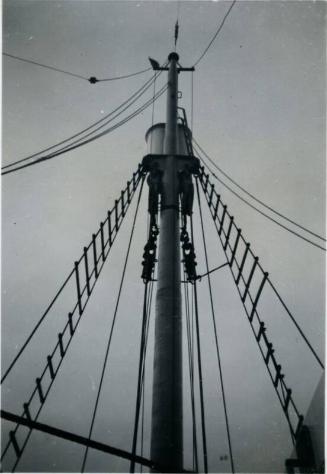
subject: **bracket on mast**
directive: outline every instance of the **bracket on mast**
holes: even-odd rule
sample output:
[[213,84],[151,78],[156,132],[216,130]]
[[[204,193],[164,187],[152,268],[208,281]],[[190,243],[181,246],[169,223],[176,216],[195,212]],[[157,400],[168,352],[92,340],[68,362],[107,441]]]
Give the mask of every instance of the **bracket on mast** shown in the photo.
[[[149,60],[152,67],[154,71],[168,71],[169,69],[167,66],[163,67],[160,66],[159,62],[154,59],[149,57]],[[182,71],[195,71],[195,70],[194,66],[186,68],[182,67],[178,62],[179,68],[178,66],[177,71],[178,73]],[[176,59],[177,62],[179,59],[179,57],[177,53],[173,52],[168,56],[168,60],[175,59]],[[174,55],[176,56],[171,56]]]

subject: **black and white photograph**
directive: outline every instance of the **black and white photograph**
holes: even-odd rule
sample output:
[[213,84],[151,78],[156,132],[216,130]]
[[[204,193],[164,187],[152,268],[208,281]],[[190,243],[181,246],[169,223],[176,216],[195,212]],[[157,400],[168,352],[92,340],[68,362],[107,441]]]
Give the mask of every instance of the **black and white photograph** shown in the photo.
[[325,381],[326,247],[326,2],[313,0],[2,0],[1,302],[1,471],[33,473],[191,473],[312,474],[325,472]]

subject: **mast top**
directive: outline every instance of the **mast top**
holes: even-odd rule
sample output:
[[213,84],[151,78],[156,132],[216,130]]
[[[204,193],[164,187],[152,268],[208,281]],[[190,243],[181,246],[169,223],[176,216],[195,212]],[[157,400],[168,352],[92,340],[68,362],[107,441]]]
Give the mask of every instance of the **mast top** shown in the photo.
[[179,55],[175,52],[173,52],[169,54],[168,59],[170,61],[174,60],[177,61],[179,60]]

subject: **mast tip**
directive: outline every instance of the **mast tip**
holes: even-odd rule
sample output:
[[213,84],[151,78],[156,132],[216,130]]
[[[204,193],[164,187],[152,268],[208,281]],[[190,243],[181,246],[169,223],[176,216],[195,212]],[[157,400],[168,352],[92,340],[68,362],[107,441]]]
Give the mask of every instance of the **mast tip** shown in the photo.
[[178,61],[179,59],[179,55],[175,52],[173,52],[169,54],[168,59],[169,61],[173,60]]

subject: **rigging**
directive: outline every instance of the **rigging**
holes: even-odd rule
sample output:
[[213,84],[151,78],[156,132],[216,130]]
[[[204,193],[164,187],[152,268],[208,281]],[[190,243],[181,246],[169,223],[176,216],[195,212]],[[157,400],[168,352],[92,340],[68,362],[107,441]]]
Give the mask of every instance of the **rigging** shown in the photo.
[[216,32],[211,40],[203,52],[200,56],[196,61],[193,66],[194,67],[200,62],[205,55],[216,38],[219,34],[223,27],[226,20],[235,4],[237,0],[233,0],[233,1],[227,12],[224,17],[219,26]]
[[217,165],[213,159],[207,154],[195,139],[193,136],[193,141],[197,147],[215,168],[237,187],[249,196],[254,200],[277,215],[282,218],[303,230],[307,232],[321,240],[326,242],[325,238],[313,232],[309,229],[297,223],[283,214],[279,212],[256,197],[239,184],[224,171],[223,171],[221,167]]
[[[56,157],[80,147],[85,145],[105,135],[110,133],[126,123],[144,111],[148,107],[153,103],[153,99],[151,98],[140,107],[131,114],[124,119],[119,122],[108,129],[94,136],[75,145],[63,149],[53,153],[44,157],[39,158],[33,162],[22,165],[10,170],[0,173],[3,175],[9,174],[19,170],[39,163]],[[168,86],[163,86],[157,93],[154,100],[156,100],[164,93]]]
[[148,68],[131,73],[107,78],[98,79],[94,76],[91,76],[90,78],[64,70],[51,66],[32,60],[27,59],[14,55],[4,52],[2,52],[3,55],[23,62],[36,65],[38,66],[74,77],[85,80],[93,84],[98,82],[102,82],[113,81],[133,77],[142,74],[151,70],[152,68]]
[[[98,125],[106,121],[110,117],[124,107],[125,107],[122,111],[115,115],[114,119],[118,116],[131,105],[148,90],[151,85],[156,80],[156,73],[147,81],[135,92],[117,107],[99,120],[93,123],[87,127],[67,138],[51,146],[30,155],[26,157],[6,165],[1,168],[3,170],[38,156],[39,155],[60,146],[81,135]],[[112,120],[106,122],[107,124]],[[160,72],[157,75],[159,77]]]
[[303,240],[312,245],[324,251],[327,250],[323,247],[291,229],[270,216],[259,209],[250,203],[244,198],[237,193],[219,178],[217,176],[208,166],[201,157],[197,150],[198,156],[201,161],[206,167],[210,172],[214,178],[218,181],[227,189],[233,194],[250,207],[268,219],[287,231]]

